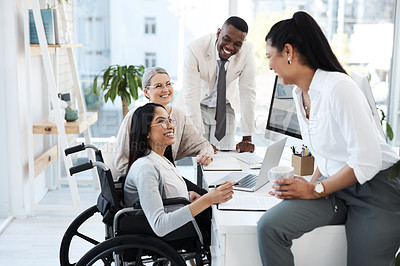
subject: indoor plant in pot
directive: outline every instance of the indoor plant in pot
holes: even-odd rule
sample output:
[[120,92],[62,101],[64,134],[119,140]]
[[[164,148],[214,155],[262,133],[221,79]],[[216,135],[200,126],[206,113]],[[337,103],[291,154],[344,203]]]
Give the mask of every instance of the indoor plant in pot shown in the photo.
[[[110,66],[106,69],[102,70],[95,78],[93,84],[92,92],[98,95],[100,95],[103,91],[105,103],[110,99],[113,103],[117,95],[121,97],[123,114],[123,118],[127,114],[129,110],[128,108],[132,100],[138,100],[138,88],[142,89],[142,77],[144,70],[144,66],[125,65],[123,66],[116,64]],[[99,76],[103,76],[103,80],[100,86],[97,86],[97,81]]]

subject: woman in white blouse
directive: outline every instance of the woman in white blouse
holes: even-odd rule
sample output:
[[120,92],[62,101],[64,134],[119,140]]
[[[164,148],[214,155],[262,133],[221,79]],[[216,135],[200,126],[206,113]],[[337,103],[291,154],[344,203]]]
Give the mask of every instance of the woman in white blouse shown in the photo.
[[269,60],[269,67],[276,72],[285,84],[295,84],[293,94],[303,140],[315,157],[317,166],[310,182],[301,177],[276,180],[272,194],[284,201],[265,213],[258,223],[258,235],[259,249],[263,265],[294,265],[293,256],[290,250],[293,240],[317,227],[334,224],[344,224],[346,229],[348,252],[348,265],[394,265],[394,259],[400,243],[400,205],[399,180],[389,181],[389,172],[399,176],[399,157],[380,134],[374,122],[367,102],[362,92],[344,70],[333,53],[322,31],[313,18],[304,12],[296,12],[292,18],[275,23],[266,37],[266,54]]
[[[141,206],[146,217],[154,232],[159,236],[163,236],[193,220],[195,216],[204,235],[203,236],[206,244],[210,245],[210,219],[197,219],[197,217],[214,204],[225,202],[232,198],[233,190],[232,186],[234,182],[226,182],[217,188],[201,196],[197,193],[193,191],[189,191],[185,181],[172,163],[172,153],[166,149],[175,143],[175,120],[170,117],[164,106],[153,103],[149,103],[136,109],[132,116],[132,123],[130,128],[129,157],[129,161],[128,172],[124,186],[124,200],[126,206],[131,206],[140,201]],[[191,201],[192,203],[174,211],[170,212],[165,211],[161,199],[183,197]],[[208,212],[204,214],[208,217]]]
[[[166,70],[160,67],[152,67],[145,70],[142,80],[142,86],[146,97],[153,103],[157,103],[163,105],[166,109],[170,117],[176,120],[175,142],[172,146],[172,152],[173,160],[179,160],[186,157],[192,157],[196,156],[199,163],[207,166],[212,160],[213,149],[211,145],[202,135],[193,124],[189,117],[186,116],[184,111],[178,108],[169,105],[173,98],[173,85]],[[114,166],[120,173],[125,174],[128,168],[129,142],[129,134],[132,116],[135,110],[133,108],[125,117],[118,132],[114,155]]]

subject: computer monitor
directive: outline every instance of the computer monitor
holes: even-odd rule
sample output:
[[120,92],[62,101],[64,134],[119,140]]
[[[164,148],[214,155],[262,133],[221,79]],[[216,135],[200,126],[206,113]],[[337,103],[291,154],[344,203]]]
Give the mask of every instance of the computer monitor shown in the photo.
[[269,113],[267,123],[266,125],[265,138],[273,140],[279,139],[279,134],[283,134],[289,136],[299,139],[302,139],[299,125],[297,117],[296,108],[293,98],[292,93],[293,85],[284,85],[280,79],[276,75],[274,85],[273,92],[269,109]]
[[368,103],[371,110],[371,113],[375,121],[375,123],[379,131],[385,139],[385,135],[382,126],[380,122],[380,118],[377,110],[371,87],[368,80],[367,76],[358,71],[354,70],[352,71],[351,72],[351,76],[358,86],[362,91],[367,100]]

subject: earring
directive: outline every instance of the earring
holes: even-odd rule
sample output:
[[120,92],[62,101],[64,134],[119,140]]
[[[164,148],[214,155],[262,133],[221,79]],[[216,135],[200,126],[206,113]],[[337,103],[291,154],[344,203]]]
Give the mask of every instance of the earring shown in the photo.
[[290,58],[288,58],[288,63],[290,66],[291,63]]

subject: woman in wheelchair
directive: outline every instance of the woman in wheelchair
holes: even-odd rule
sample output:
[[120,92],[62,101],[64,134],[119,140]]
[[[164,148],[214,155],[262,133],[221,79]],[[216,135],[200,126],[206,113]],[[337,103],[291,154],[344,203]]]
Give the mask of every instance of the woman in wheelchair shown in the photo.
[[[142,86],[146,97],[153,103],[157,103],[163,105],[170,117],[176,119],[175,132],[175,142],[171,145],[173,161],[182,159],[186,157],[192,157],[197,155],[198,162],[203,165],[208,165],[212,160],[213,149],[211,145],[202,135],[193,124],[189,117],[186,116],[184,111],[178,108],[170,106],[173,96],[173,83],[165,69],[158,67],[152,67],[145,70],[142,81]],[[114,166],[122,175],[127,173],[129,158],[128,154],[130,123],[134,110],[133,108],[125,117],[121,124],[117,137],[116,146],[114,157]]]
[[[159,236],[163,236],[188,223],[195,218],[203,234],[205,247],[209,247],[210,243],[211,224],[210,205],[226,202],[232,198],[233,191],[232,182],[227,182],[207,193],[199,189],[198,192],[188,191],[188,187],[196,189],[194,184],[188,183],[180,174],[172,162],[171,146],[175,143],[174,133],[175,129],[175,120],[171,118],[163,105],[153,103],[149,103],[136,109],[132,117],[129,138],[129,168],[124,187],[124,200],[126,206],[132,206],[139,201],[145,215],[153,231]],[[180,197],[188,199],[192,203],[168,213],[164,208],[162,199]],[[186,243],[185,247],[190,247],[190,243]],[[183,243],[176,243],[179,247]]]

